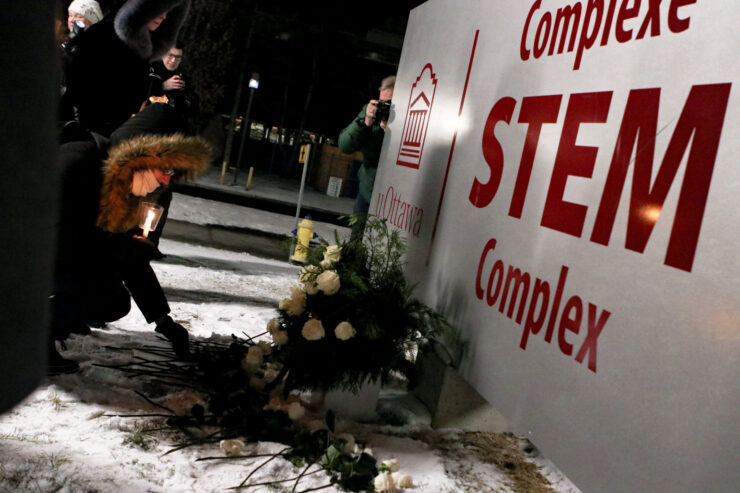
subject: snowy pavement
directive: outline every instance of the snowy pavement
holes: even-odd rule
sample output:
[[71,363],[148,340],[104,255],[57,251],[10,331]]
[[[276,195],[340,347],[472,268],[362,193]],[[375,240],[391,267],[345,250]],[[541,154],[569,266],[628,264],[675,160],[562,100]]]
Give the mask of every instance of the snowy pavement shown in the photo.
[[[65,356],[81,361],[81,372],[48,379],[25,401],[0,418],[0,491],[119,492],[199,492],[222,491],[237,485],[264,459],[195,461],[199,458],[223,455],[217,445],[196,446],[163,455],[185,437],[164,427],[164,417],[120,417],[163,412],[136,394],[157,395],[156,402],[171,408],[185,409],[200,397],[191,391],[158,391],[143,379],[96,365],[125,363],[140,355],[136,347],[167,344],[158,338],[135,306],[128,316],[86,336],[71,336]],[[421,428],[341,423],[339,427],[354,434],[380,461],[397,457],[403,473],[412,476],[416,488],[404,491],[431,493],[456,492],[579,492],[551,463],[514,436]],[[299,268],[284,262],[262,259],[245,254],[163,240],[159,247],[169,256],[153,265],[170,299],[173,318],[187,327],[194,338],[223,340],[233,334],[259,335],[294,281]],[[251,478],[250,483],[297,476],[301,471],[285,461],[274,460]],[[295,492],[321,487],[329,482],[322,472],[304,477]],[[273,443],[248,444],[248,453],[278,452],[283,446]],[[288,481],[280,486],[252,487],[245,491],[290,491],[294,484]],[[332,486],[320,491],[337,492]]]

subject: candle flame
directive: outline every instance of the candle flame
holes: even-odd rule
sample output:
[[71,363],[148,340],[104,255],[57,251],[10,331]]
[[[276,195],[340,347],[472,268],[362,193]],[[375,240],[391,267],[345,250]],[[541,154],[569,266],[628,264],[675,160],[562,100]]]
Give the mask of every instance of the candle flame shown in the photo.
[[152,228],[151,226],[154,220],[155,216],[155,211],[151,209],[150,208],[147,212],[147,216],[143,227],[143,235],[145,238],[149,236],[148,235]]

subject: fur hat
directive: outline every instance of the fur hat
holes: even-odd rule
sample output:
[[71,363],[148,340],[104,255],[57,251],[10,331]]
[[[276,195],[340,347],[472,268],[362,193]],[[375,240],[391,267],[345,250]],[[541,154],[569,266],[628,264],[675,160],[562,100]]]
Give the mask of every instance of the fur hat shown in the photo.
[[[143,59],[151,61],[161,58],[176,42],[180,30],[187,16],[190,5],[190,0],[127,0],[121,7],[117,13],[114,20],[115,31],[119,38]],[[147,26],[165,12],[166,17],[156,30],[150,32]]]
[[136,226],[138,221],[137,210],[142,197],[131,194],[132,186],[137,172],[159,169],[160,171],[173,170],[180,176],[187,178],[205,172],[210,162],[211,148],[205,139],[198,137],[188,137],[178,132],[179,128],[174,108],[164,104],[156,104],[147,107],[130,119],[111,135],[111,146],[104,167],[104,174],[97,225],[103,229],[114,233],[125,232]]
[[143,135],[124,141],[110,149],[107,159],[104,164],[104,173],[97,224],[101,229],[115,233],[125,232],[136,226],[138,222],[137,209],[143,198],[132,194],[132,185],[136,172],[150,170],[173,170],[186,178],[205,172],[210,162],[211,147],[202,137],[185,137],[180,134],[172,135]]
[[90,23],[91,25],[96,23],[103,19],[104,15],[99,4],[96,0],[73,0],[67,9],[79,14],[86,18]]

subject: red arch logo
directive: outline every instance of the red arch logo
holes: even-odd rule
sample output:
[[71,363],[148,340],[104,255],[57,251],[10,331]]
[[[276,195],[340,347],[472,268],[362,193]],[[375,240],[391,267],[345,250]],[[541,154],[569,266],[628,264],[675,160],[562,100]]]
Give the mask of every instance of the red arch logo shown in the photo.
[[396,164],[418,169],[421,161],[436,89],[437,79],[431,63],[427,63],[423,68],[412,86],[403,128],[402,136],[397,158]]

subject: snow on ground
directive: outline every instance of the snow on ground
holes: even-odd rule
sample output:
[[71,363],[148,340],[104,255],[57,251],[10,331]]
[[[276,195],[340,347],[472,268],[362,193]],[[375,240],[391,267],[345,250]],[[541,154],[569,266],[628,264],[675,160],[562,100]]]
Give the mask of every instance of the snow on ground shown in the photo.
[[[164,428],[164,417],[124,416],[162,413],[135,393],[151,394],[152,386],[141,378],[130,378],[121,371],[92,365],[125,363],[140,355],[136,347],[168,344],[159,339],[134,306],[128,316],[86,336],[72,336],[63,355],[81,361],[80,373],[49,378],[24,402],[0,418],[0,492],[199,492],[222,491],[240,484],[251,470],[266,459],[195,461],[201,457],[223,456],[217,445],[194,446],[165,455],[183,436]],[[221,339],[232,334],[256,336],[264,331],[267,321],[275,315],[275,307],[294,282],[298,268],[288,263],[261,259],[249,255],[163,240],[160,247],[169,256],[154,265],[170,301],[173,317],[188,328],[195,339]],[[514,444],[503,452],[487,443],[505,438],[499,434],[466,434],[456,431],[339,423],[342,429],[353,432],[381,460],[398,458],[403,473],[412,475],[416,488],[404,491],[431,493],[478,491],[513,492],[548,491],[578,493],[577,489],[544,458],[536,453],[522,453],[516,438],[507,439]],[[286,461],[274,460],[252,477],[250,483],[297,476],[301,472]],[[511,469],[531,465],[552,483],[549,489],[533,489],[513,475]],[[158,395],[156,401],[171,408],[184,408],[200,397],[186,390]],[[302,491],[328,484],[324,473],[305,476],[294,491]],[[283,447],[274,443],[252,443],[244,453],[275,453]],[[291,491],[292,481],[277,487],[252,487],[246,491]],[[332,487],[320,491],[336,492]]]

